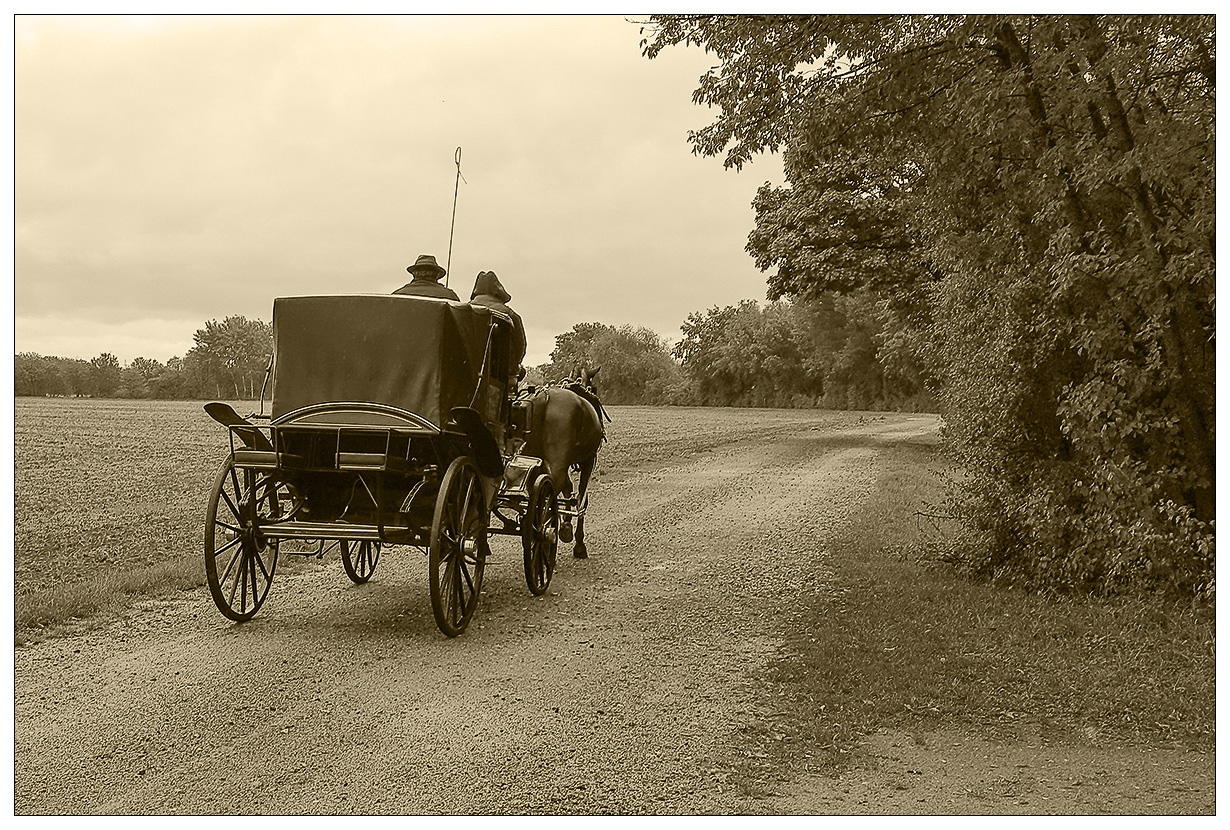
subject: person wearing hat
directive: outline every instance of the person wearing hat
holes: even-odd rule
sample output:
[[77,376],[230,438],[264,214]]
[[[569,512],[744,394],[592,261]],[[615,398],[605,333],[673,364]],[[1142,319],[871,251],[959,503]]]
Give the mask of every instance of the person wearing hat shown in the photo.
[[503,287],[494,271],[481,271],[477,276],[470,300],[471,305],[480,305],[500,311],[510,317],[513,323],[512,343],[510,353],[510,363],[513,379],[518,377],[521,364],[527,349],[527,341],[521,317],[507,305],[512,297]]
[[458,295],[452,290],[446,286],[439,284],[439,279],[447,273],[444,268],[439,266],[434,256],[424,254],[419,256],[414,264],[406,268],[413,277],[412,281],[393,292],[394,294],[431,297],[460,301]]

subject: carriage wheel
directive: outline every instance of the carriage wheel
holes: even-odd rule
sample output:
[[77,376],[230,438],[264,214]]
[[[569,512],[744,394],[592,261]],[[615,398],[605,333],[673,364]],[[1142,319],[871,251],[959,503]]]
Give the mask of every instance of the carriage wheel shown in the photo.
[[290,498],[285,486],[268,473],[235,467],[232,460],[227,458],[217,476],[207,510],[204,544],[206,578],[213,600],[223,615],[240,623],[252,618],[263,603],[272,581],[278,559],[278,542],[264,537],[259,526],[281,515]]
[[558,499],[552,482],[548,476],[542,475],[532,485],[526,516],[523,522],[523,536],[524,567],[527,584],[532,594],[539,596],[545,592],[550,582],[555,566],[559,526]]
[[443,476],[436,502],[429,549],[430,588],[433,612],[439,629],[449,637],[457,636],[465,629],[477,606],[485,562],[487,542],[487,512],[480,478],[473,459],[465,456],[454,459]]
[[350,543],[346,540],[340,540],[343,565],[348,576],[356,584],[364,584],[370,579],[380,558],[381,548],[381,543],[377,541],[364,540],[356,543],[353,558],[351,551]]

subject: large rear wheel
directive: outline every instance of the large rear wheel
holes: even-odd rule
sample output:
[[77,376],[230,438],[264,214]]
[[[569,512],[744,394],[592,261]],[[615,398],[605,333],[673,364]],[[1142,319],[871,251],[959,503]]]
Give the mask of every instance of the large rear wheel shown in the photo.
[[216,606],[227,618],[240,622],[251,619],[263,604],[273,578],[278,558],[278,542],[263,536],[262,526],[280,517],[290,504],[289,491],[269,473],[236,467],[229,457],[219,470],[207,509],[204,543],[205,565],[208,586]]
[[534,481],[531,487],[527,511],[522,524],[522,535],[525,577],[531,593],[540,597],[547,589],[555,567],[559,528],[558,499],[551,479],[545,474]]
[[439,629],[452,638],[464,631],[477,606],[480,592],[487,546],[487,512],[482,485],[475,462],[469,456],[460,456],[452,462],[442,478],[436,501],[429,548],[430,589],[433,612]]

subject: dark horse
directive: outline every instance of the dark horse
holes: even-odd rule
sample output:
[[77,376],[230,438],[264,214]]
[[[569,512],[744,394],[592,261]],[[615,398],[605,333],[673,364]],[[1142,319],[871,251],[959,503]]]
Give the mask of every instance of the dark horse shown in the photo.
[[[603,417],[609,419],[602,407],[592,380],[599,369],[580,368],[574,372],[575,377],[565,379],[558,385],[549,386],[538,391],[532,400],[532,426],[523,452],[543,459],[562,501],[571,498],[573,487],[569,472],[574,466],[580,472],[575,501],[578,514],[574,550],[575,558],[587,558],[583,526],[588,484],[594,469],[599,448],[605,437]],[[560,539],[566,543],[572,540],[571,516],[564,516],[560,528]]]

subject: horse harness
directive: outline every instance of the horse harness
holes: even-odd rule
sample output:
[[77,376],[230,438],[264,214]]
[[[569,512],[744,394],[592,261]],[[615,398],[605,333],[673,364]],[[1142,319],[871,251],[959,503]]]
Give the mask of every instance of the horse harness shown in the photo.
[[[585,400],[593,406],[598,417],[600,425],[605,418],[605,422],[611,422],[611,418],[602,405],[600,400],[594,391],[590,388],[581,383],[574,380],[567,380],[561,383],[561,388],[566,388]],[[605,440],[605,429],[603,431]]]
[[[552,389],[557,388],[567,389],[590,404],[596,413],[600,427],[603,421],[611,422],[611,418],[602,405],[597,395],[589,388],[574,380],[568,379],[555,386],[530,387],[520,390],[512,405],[513,430],[525,436],[535,433],[541,434],[546,411]],[[606,440],[605,429],[602,429],[602,441]]]

